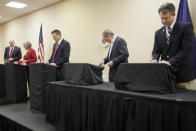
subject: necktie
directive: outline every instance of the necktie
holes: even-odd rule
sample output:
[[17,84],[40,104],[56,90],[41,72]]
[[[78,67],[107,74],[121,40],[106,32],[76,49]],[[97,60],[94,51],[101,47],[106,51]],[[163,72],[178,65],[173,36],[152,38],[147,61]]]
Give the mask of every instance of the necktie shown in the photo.
[[13,47],[12,47],[9,58],[12,58],[13,54]]
[[58,43],[56,43],[55,51],[54,52],[52,58],[52,63],[54,63],[54,58],[58,49]]
[[111,43],[109,51],[109,60],[111,55],[113,44],[113,43]]
[[168,44],[169,44],[171,36],[172,30],[172,28],[170,27],[168,27],[168,33],[167,40]]

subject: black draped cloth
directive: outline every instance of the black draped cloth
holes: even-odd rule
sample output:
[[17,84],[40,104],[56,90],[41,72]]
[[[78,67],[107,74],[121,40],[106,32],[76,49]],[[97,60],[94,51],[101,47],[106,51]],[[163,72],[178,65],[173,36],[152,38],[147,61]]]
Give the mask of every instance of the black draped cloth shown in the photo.
[[171,67],[165,64],[145,63],[141,64],[132,63],[134,64],[121,64],[118,69],[114,82],[115,82],[115,86],[117,89],[133,91],[145,92],[164,93],[175,93],[175,87],[176,83],[175,79],[175,75],[173,75]]
[[103,83],[102,74],[102,72],[104,68],[103,66],[98,66],[90,64],[84,63],[66,63],[65,65],[64,63],[65,80],[67,83],[83,85],[94,85]]
[[5,97],[5,66],[1,64],[0,65],[0,97]]
[[5,64],[5,72],[6,92],[6,98],[13,103],[24,102],[26,101],[27,97],[27,85],[26,70],[26,66],[13,64],[14,63],[9,63]]
[[20,124],[19,124],[16,122],[12,120],[1,115],[0,116],[0,131],[32,131],[32,130]]
[[106,83],[98,85],[90,86],[83,86],[79,85],[67,84],[63,82],[50,82],[48,89],[48,99],[47,106],[46,121],[56,126],[57,129],[61,131],[196,131],[196,91],[191,91],[183,89],[176,89],[176,94],[159,94],[145,93],[129,91],[120,90],[116,89],[112,83]]
[[47,88],[48,82],[55,81],[56,79],[56,67],[41,63],[31,63],[29,69],[30,87],[30,107],[31,111],[41,113],[45,113],[46,100],[47,92]]

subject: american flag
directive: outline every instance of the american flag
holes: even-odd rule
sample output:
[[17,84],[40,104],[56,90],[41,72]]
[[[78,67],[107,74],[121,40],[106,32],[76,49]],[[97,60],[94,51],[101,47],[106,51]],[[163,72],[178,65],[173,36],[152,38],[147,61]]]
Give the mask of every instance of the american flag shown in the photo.
[[42,24],[41,24],[39,37],[39,41],[38,54],[38,58],[39,62],[44,62],[44,46],[43,39],[42,28]]

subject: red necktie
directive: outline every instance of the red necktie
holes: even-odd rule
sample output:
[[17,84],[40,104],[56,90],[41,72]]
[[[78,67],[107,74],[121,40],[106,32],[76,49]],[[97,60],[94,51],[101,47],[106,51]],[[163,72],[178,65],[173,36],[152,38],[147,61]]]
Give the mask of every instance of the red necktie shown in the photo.
[[13,52],[13,47],[12,47],[9,58],[12,58]]
[[54,58],[58,49],[58,44],[57,42],[55,50],[52,57],[52,63],[54,63]]

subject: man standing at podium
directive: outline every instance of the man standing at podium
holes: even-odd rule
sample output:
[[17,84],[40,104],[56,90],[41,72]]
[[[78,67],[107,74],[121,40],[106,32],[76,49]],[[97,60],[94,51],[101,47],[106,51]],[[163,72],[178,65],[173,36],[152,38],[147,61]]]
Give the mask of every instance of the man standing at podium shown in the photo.
[[111,43],[109,51],[107,57],[99,64],[102,65],[109,63],[108,64],[109,68],[110,66],[109,73],[109,81],[112,82],[113,82],[119,65],[121,64],[119,63],[128,63],[128,60],[129,54],[126,41],[120,37],[116,35],[110,30],[105,30],[102,35],[103,37],[103,41],[106,42]]
[[15,46],[15,42],[16,41],[12,40],[10,41],[9,42],[10,46],[8,47],[6,47],[4,54],[4,59],[5,63],[12,63],[16,61],[19,61],[20,60],[22,56],[20,47]]
[[53,46],[53,50],[52,55],[48,62],[49,62],[50,65],[58,67],[57,68],[57,80],[64,80],[64,74],[62,70],[64,68],[62,68],[64,63],[69,63],[70,51],[70,46],[69,42],[65,40],[62,38],[60,30],[55,30],[50,33],[52,34],[54,41],[55,39],[55,42]]
[[164,25],[161,29],[157,30],[155,34],[154,48],[152,52],[152,62],[155,63],[164,63],[170,66],[172,66],[175,71],[176,78],[177,84],[178,82],[177,87],[182,87],[190,89],[196,89],[195,84],[196,87],[195,74],[194,68],[192,65],[190,57],[190,54],[192,50],[192,46],[194,41],[194,37],[193,28],[192,24],[179,22],[175,20],[175,6],[171,3],[166,3],[161,6],[158,11],[163,25]]

